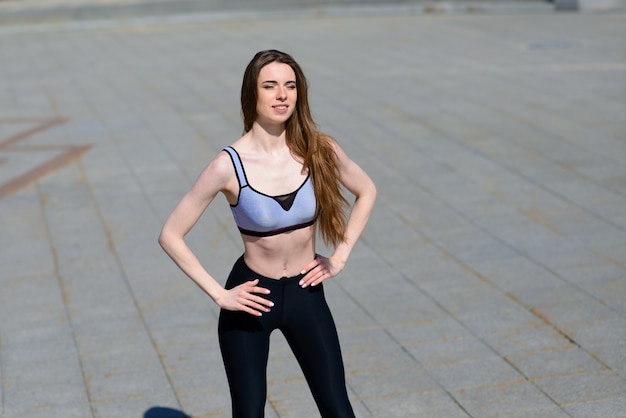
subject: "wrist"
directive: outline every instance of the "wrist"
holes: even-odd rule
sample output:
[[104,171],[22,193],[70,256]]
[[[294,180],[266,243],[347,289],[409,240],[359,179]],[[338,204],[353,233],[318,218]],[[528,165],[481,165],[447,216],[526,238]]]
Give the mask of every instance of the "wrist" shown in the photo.
[[331,259],[333,264],[343,267],[346,263],[347,261],[347,257],[342,257],[338,255],[333,254],[333,255],[328,258]]
[[226,291],[225,289],[220,287],[213,292],[208,295],[211,297],[215,304],[221,307],[225,296]]
[[342,249],[337,248],[332,254],[329,258],[334,259],[332,260],[340,263],[345,264],[346,264],[347,260],[349,256],[349,252],[343,251],[342,250]]

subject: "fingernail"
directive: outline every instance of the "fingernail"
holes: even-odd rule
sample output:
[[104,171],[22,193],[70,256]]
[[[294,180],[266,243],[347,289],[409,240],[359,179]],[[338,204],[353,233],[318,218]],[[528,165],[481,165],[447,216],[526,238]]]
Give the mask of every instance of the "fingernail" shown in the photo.
[[271,301],[269,305],[271,306],[269,307],[271,307],[275,306],[274,305],[273,301],[272,303]]
[[316,286],[316,283],[312,283],[311,286]]
[[299,273],[302,274],[303,274],[307,271],[305,270],[303,270]]
[[266,294],[270,294],[270,290],[266,290]]
[[299,281],[299,285],[302,286],[303,285],[303,281],[301,281],[303,280]]

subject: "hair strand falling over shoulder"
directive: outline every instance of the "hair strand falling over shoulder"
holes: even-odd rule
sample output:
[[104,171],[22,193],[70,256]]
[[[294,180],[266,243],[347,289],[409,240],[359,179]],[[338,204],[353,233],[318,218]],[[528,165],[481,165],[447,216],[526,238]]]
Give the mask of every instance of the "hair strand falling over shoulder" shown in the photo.
[[258,77],[262,68],[271,63],[276,62],[289,65],[293,70],[296,76],[297,99],[295,112],[286,123],[286,140],[291,153],[303,161],[304,168],[308,170],[312,180],[316,198],[316,213],[320,235],[326,243],[335,246],[345,240],[346,216],[344,209],[348,206],[348,202],[342,194],[339,179],[337,156],[335,152],[332,139],[318,130],[312,117],[308,101],[308,87],[306,78],[300,66],[289,54],[275,50],[265,50],[257,53],[248,65],[244,73],[241,91],[241,108],[244,125],[244,132],[250,131],[258,115],[256,109],[257,99]]

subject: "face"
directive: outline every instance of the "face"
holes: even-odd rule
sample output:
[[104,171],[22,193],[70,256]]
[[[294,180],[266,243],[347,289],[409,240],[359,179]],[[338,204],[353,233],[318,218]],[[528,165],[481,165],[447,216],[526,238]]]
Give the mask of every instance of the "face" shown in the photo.
[[290,65],[274,62],[263,67],[260,71],[257,84],[257,119],[260,123],[283,124],[288,120],[295,110],[297,96],[296,77],[294,72]]

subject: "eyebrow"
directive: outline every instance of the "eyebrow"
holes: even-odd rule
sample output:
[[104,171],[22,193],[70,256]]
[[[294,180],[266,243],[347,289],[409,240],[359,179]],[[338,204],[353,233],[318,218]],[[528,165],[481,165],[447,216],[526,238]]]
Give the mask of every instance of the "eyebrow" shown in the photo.
[[[278,84],[278,82],[274,80],[265,80],[260,83],[265,83]],[[296,84],[296,81],[294,80],[290,80],[285,83],[286,84]]]

